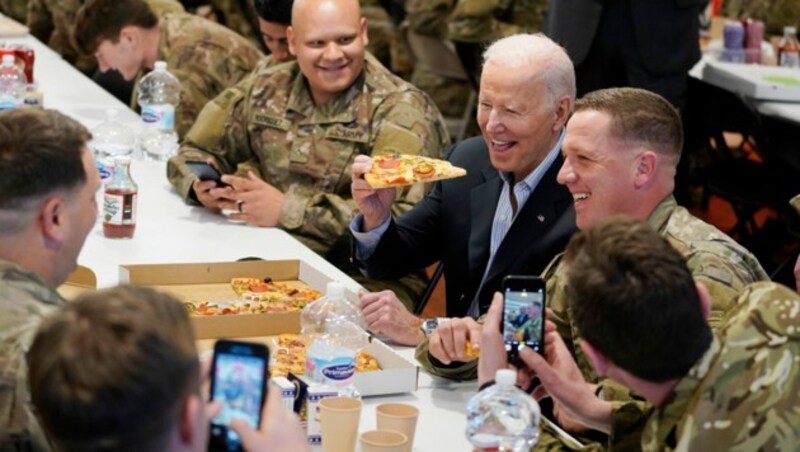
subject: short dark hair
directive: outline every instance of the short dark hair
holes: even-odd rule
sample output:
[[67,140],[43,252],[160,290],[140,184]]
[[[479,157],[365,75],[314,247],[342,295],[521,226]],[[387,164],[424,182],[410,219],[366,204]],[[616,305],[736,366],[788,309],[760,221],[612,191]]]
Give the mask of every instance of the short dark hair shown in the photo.
[[260,18],[265,21],[287,26],[291,26],[291,15],[293,4],[293,0],[255,0],[255,8]]
[[659,95],[643,89],[627,88],[610,88],[591,92],[576,101],[574,113],[586,110],[604,112],[612,117],[611,133],[615,138],[631,144],[642,144],[672,159],[676,165],[680,158],[683,142],[683,132],[679,113],[668,101]]
[[583,338],[618,366],[636,376],[649,381],[660,382],[683,377],[708,348],[712,335],[704,315],[692,275],[680,253],[644,221],[622,216],[614,216],[574,236],[568,245],[564,260],[567,270],[567,293],[577,328]]
[[88,0],[78,12],[76,19],[72,38],[77,49],[85,55],[93,55],[102,41],[107,40],[113,43],[117,43],[122,29],[127,26],[135,26],[147,29],[155,27],[158,23],[158,17],[146,1],[142,0]]
[[53,193],[71,190],[86,182],[87,178],[82,159],[82,152],[91,135],[85,127],[76,121],[55,110],[23,109],[0,111],[0,186],[0,230],[9,233],[19,232],[20,224],[20,213],[31,208],[31,202]]
[[164,450],[184,400],[192,392],[199,394],[199,363],[188,314],[182,304],[170,296],[145,288],[123,286],[82,296],[57,314],[45,320],[39,328],[28,356],[31,398],[46,433],[59,451],[115,451]]

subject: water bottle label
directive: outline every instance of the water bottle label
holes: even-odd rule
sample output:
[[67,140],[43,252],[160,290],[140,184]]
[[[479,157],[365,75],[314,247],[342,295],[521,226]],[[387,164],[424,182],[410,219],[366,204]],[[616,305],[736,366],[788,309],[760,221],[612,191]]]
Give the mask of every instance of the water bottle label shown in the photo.
[[104,212],[103,219],[105,223],[113,225],[135,225],[137,193],[112,193],[106,192],[104,198]]
[[145,127],[169,131],[174,130],[175,114],[175,106],[168,104],[163,104],[161,105],[143,105],[141,116]]
[[353,357],[339,357],[328,360],[311,356],[307,356],[307,372],[313,381],[322,382],[337,387],[347,383],[353,376],[355,372],[355,362]]
[[5,98],[0,98],[0,111],[5,110],[17,108],[19,106],[17,102],[13,98],[3,97]]

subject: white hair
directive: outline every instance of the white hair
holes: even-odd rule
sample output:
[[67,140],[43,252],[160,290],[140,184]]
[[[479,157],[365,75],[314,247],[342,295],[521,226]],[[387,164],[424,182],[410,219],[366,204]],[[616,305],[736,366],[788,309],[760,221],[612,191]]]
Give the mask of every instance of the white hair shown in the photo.
[[565,49],[541,33],[535,34],[517,34],[502,38],[491,44],[483,54],[483,66],[491,64],[511,69],[532,69],[532,76],[541,77],[545,84],[549,99],[553,102],[565,95],[569,95],[573,101],[576,96],[576,87],[574,67]]

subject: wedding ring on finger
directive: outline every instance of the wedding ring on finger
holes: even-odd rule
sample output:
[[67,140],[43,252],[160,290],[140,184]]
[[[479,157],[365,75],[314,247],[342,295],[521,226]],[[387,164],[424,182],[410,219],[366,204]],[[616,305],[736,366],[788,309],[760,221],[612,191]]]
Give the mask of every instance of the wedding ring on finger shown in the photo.
[[244,213],[243,207],[244,201],[240,200],[237,200],[236,202],[236,206],[239,213]]

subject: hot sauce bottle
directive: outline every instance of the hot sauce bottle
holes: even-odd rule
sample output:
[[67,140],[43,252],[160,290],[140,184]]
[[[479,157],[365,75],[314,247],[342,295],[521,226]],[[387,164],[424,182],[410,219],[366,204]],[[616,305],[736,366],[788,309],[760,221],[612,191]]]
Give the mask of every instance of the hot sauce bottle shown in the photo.
[[136,215],[138,187],[130,175],[130,157],[120,156],[114,159],[114,174],[105,188],[103,208],[103,229],[105,237],[112,238],[132,238],[136,227]]

